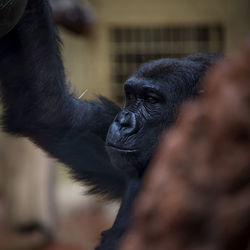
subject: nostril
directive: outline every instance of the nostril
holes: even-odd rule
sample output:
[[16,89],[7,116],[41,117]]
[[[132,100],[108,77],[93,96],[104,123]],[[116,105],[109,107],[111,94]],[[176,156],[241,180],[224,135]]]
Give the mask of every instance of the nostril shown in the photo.
[[125,116],[121,118],[120,123],[121,125],[125,127],[129,127],[130,125],[130,120],[128,116],[126,114]]
[[117,121],[121,126],[126,127],[132,126],[131,125],[131,116],[129,112],[127,111],[123,111],[119,113],[116,119],[116,123]]

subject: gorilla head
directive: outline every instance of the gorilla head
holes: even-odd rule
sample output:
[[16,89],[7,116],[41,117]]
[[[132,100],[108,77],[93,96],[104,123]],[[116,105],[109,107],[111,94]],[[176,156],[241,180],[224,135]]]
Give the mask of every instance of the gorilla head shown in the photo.
[[140,177],[148,164],[163,129],[167,128],[175,121],[177,109],[183,101],[193,98],[199,93],[199,86],[200,80],[207,68],[218,56],[209,54],[199,54],[180,59],[162,59],[143,64],[124,84],[125,98],[125,103],[123,108],[116,117],[110,127],[107,135],[106,144],[106,148],[113,165],[126,171],[129,175]]

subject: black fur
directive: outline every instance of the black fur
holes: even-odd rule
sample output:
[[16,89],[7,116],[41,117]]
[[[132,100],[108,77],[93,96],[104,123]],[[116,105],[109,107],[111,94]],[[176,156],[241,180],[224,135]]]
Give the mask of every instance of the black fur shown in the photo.
[[60,52],[58,47],[59,39],[53,24],[51,13],[47,0],[30,0],[28,4],[23,17],[18,24],[10,33],[0,40],[0,70],[2,97],[5,110],[3,120],[6,131],[16,134],[27,136],[53,156],[71,167],[75,177],[88,183],[91,187],[90,192],[95,193],[99,192],[111,198],[120,198],[124,192],[127,180],[123,173],[112,167],[104,148],[107,131],[113,119],[120,109],[113,103],[102,97],[98,101],[88,102],[82,102],[69,93],[65,83],[65,77]]
[[112,228],[106,231],[102,232],[102,239],[100,245],[94,250],[113,250],[118,249],[119,243],[120,238],[122,237],[126,230],[129,226],[131,210],[132,210],[132,205],[139,191],[140,187],[140,180],[135,179],[131,179],[128,184],[128,187],[124,196],[121,203],[120,208],[119,210]]
[[[59,38],[52,22],[51,11],[47,0],[29,0],[28,4],[23,17],[18,24],[10,33],[0,40],[0,74],[2,97],[4,108],[3,124],[6,131],[11,133],[28,137],[53,156],[66,164],[70,167],[75,178],[89,184],[91,193],[101,193],[111,199],[124,197],[115,224],[110,230],[103,234],[103,240],[98,250],[115,249],[120,238],[126,229],[131,207],[140,186],[140,181],[155,149],[161,132],[173,124],[176,118],[178,108],[181,103],[198,95],[199,91],[200,80],[207,68],[213,63],[217,56],[204,54],[193,55],[182,59],[162,59],[150,62],[141,66],[125,83],[126,101],[122,110],[113,103],[101,96],[97,101],[88,102],[79,100],[70,94],[65,84],[65,77],[59,49]],[[105,150],[105,145],[112,163],[112,166]]]

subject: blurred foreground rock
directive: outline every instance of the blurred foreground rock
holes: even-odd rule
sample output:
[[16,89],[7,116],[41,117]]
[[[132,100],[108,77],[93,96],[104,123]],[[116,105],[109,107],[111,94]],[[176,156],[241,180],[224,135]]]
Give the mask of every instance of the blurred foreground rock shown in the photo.
[[132,219],[132,225],[120,249],[125,250],[216,250],[233,250],[250,249],[250,41],[243,51],[235,58],[219,63],[212,72],[208,73],[205,82],[205,94],[198,100],[183,107],[181,118],[172,132],[164,136],[161,146],[145,179],[143,189],[135,205],[136,209]]

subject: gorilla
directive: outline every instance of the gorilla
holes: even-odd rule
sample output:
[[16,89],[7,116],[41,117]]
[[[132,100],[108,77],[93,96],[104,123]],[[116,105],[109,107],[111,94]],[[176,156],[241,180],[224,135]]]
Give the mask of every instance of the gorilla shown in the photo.
[[66,164],[70,169],[75,179],[82,181],[90,187],[89,192],[93,194],[100,194],[109,199],[122,199],[121,206],[114,224],[112,228],[102,234],[102,240],[98,250],[114,250],[127,227],[131,207],[139,189],[141,180],[158,142],[159,137],[162,131],[170,127],[176,119],[179,106],[185,101],[196,97],[200,91],[200,80],[210,65],[216,61],[218,55],[204,54],[193,55],[180,59],[159,59],[142,65],[124,84],[125,102],[123,109],[101,96],[96,101],[81,101],[70,93],[66,84],[65,76],[59,48],[60,40],[53,24],[51,11],[48,0],[29,0],[24,13],[17,25],[6,35],[0,39],[0,68],[1,94],[4,110],[2,121],[5,131],[14,134],[28,137],[55,158]]

